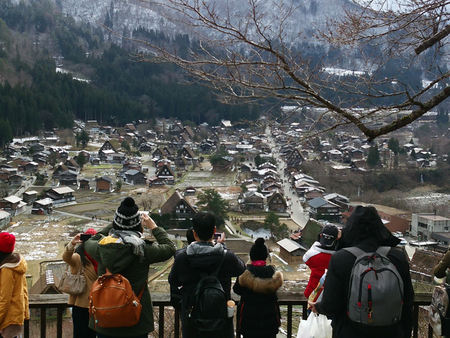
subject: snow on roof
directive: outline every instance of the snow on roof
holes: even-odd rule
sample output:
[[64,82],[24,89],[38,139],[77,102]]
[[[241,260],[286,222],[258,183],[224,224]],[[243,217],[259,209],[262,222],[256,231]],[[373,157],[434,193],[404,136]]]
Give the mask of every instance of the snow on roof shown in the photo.
[[6,212],[8,211],[0,210],[0,220],[3,219],[4,219],[11,216],[10,213]]
[[23,198],[16,197],[18,196],[10,195],[12,196],[5,197],[4,200],[11,203],[17,203],[23,200],[21,199]]
[[286,250],[290,253],[299,249],[305,250],[306,251],[307,249],[301,245],[296,242],[287,238],[277,242],[278,245]]
[[71,193],[72,192],[73,194],[74,190],[69,187],[65,186],[66,187],[60,187],[51,189],[53,190],[53,191],[59,194]]

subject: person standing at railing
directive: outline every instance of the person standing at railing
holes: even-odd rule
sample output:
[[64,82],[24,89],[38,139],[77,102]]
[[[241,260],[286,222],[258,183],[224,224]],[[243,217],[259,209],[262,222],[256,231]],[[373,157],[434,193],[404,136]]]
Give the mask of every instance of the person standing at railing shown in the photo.
[[[182,334],[183,338],[198,338],[201,334],[189,319],[189,308],[194,302],[194,295],[197,285],[202,278],[203,274],[211,275],[220,267],[217,272],[217,276],[228,300],[231,300],[231,277],[236,277],[242,274],[245,270],[245,264],[237,255],[227,248],[225,241],[225,235],[222,233],[215,244],[214,235],[216,231],[216,221],[214,215],[204,212],[199,212],[194,216],[192,220],[195,242],[191,243],[185,250],[181,251],[176,255],[169,279],[171,287],[181,287],[182,297],[181,311],[182,327]],[[233,322],[231,318],[226,324],[226,327],[221,331],[209,336],[208,338],[234,338],[234,333]]]
[[317,286],[326,269],[327,269],[332,255],[335,251],[335,247],[336,241],[339,237],[339,231],[337,227],[330,224],[328,224],[323,226],[318,238],[318,241],[314,242],[310,249],[303,255],[303,260],[305,263],[311,270],[310,278],[304,293],[305,297],[308,298]]
[[241,297],[237,307],[237,321],[240,332],[244,338],[275,338],[279,330],[281,317],[276,291],[283,285],[283,276],[280,271],[276,271],[274,266],[266,265],[266,261],[268,257],[268,249],[264,242],[264,238],[257,238],[254,244],[250,250],[250,261],[245,272],[237,278],[232,290]]
[[0,337],[6,338],[21,337],[23,330],[24,321],[30,318],[29,314],[28,293],[26,279],[27,263],[21,255],[13,252],[15,244],[15,236],[7,232],[1,232],[0,235]]
[[[153,309],[150,293],[147,286],[147,282],[150,264],[169,260],[174,254],[176,249],[165,230],[157,226],[155,222],[145,213],[141,214],[133,198],[127,196],[117,209],[115,213],[113,222],[88,240],[85,244],[85,251],[99,263],[98,273],[103,276],[107,268],[112,274],[119,273],[128,279],[135,294],[138,295],[143,290],[141,301],[142,309],[138,323],[132,326],[104,328],[97,326],[97,334],[98,338],[120,337],[147,338],[148,334],[154,330]],[[142,239],[143,226],[151,230],[157,243]],[[90,327],[95,328],[94,318],[90,319]]]
[[[86,281],[86,291],[79,295],[70,295],[68,304],[72,306],[73,338],[96,338],[96,332],[89,328],[89,294],[93,283],[98,277],[97,273],[98,263],[84,251],[84,243],[81,239],[81,234],[76,234],[65,248],[62,257],[63,259],[70,267],[72,274],[77,274],[80,270],[82,271]],[[94,235],[98,232],[90,227],[83,235]]]
[[[339,241],[335,252],[331,257],[325,281],[322,301],[316,302],[308,302],[314,313],[324,314],[332,317],[333,338],[411,338],[413,321],[414,293],[409,268],[409,262],[406,255],[401,249],[396,247],[401,241],[392,235],[390,231],[385,227],[376,209],[372,206],[356,206],[342,230],[342,235]],[[369,325],[355,322],[349,318],[349,288],[351,280],[352,270],[357,257],[345,249],[355,247],[367,253],[375,252],[379,247],[391,247],[385,257],[394,265],[400,276],[404,289],[399,291],[400,295],[403,290],[401,305],[401,316],[388,325]],[[368,304],[364,318],[374,321],[372,315],[372,304]],[[377,295],[376,299],[386,299],[379,308],[386,306],[389,296],[383,297]],[[370,268],[365,271],[373,273],[374,269]],[[378,313],[379,318],[383,317],[383,314]],[[389,280],[396,280],[394,276]],[[386,308],[386,313],[391,309]],[[389,262],[384,262],[385,266]]]

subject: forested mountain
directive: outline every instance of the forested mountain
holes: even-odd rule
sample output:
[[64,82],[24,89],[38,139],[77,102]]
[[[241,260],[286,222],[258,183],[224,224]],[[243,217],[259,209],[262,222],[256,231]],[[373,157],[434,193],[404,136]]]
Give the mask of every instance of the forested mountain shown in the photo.
[[[187,79],[171,65],[142,62],[133,62],[130,56],[133,46],[125,46],[127,50],[104,40],[102,30],[98,27],[92,27],[88,24],[77,24],[74,20],[59,13],[50,2],[13,3],[9,0],[0,0],[0,112],[0,145],[11,135],[17,136],[35,132],[40,129],[63,128],[71,127],[74,119],[92,119],[118,126],[133,120],[146,119],[150,120],[156,117],[176,117],[181,120],[191,120],[197,123],[207,122],[215,125],[222,119],[256,118],[259,113],[258,108],[246,106],[228,106],[219,103],[210,90],[197,84],[187,86],[179,83]],[[155,35],[155,39],[166,38],[163,32],[150,32],[140,30],[139,34]],[[74,80],[72,75],[56,72],[58,66],[87,81]],[[174,39],[180,41],[180,45],[189,40],[186,36],[175,36]]]

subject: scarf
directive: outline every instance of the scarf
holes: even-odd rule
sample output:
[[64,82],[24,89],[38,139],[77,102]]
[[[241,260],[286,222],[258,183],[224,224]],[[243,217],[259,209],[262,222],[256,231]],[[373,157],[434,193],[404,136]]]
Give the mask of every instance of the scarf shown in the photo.
[[141,239],[142,233],[128,230],[123,230],[111,229],[109,235],[118,238],[122,239],[123,243],[131,245],[133,249],[133,254],[139,257],[141,262],[144,261],[144,250],[146,245],[145,240]]
[[96,274],[98,271],[98,262],[94,260],[91,256],[90,257],[86,251],[85,250],[85,255],[89,260],[93,266],[95,270]]
[[264,260],[254,260],[256,261],[252,261],[251,264],[253,266],[266,266],[266,261]]

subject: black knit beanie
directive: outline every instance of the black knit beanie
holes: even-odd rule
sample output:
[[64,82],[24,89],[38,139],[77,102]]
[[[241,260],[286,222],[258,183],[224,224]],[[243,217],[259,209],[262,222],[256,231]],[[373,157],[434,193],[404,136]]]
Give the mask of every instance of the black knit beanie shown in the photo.
[[121,204],[117,209],[114,216],[113,224],[113,228],[117,230],[125,230],[141,232],[142,231],[141,222],[141,216],[139,212],[139,207],[135,203],[134,199],[130,197],[126,197]]
[[256,239],[255,243],[250,250],[250,259],[253,261],[262,260],[266,260],[268,256],[268,249],[266,245],[265,246],[265,242],[264,238],[261,237]]

